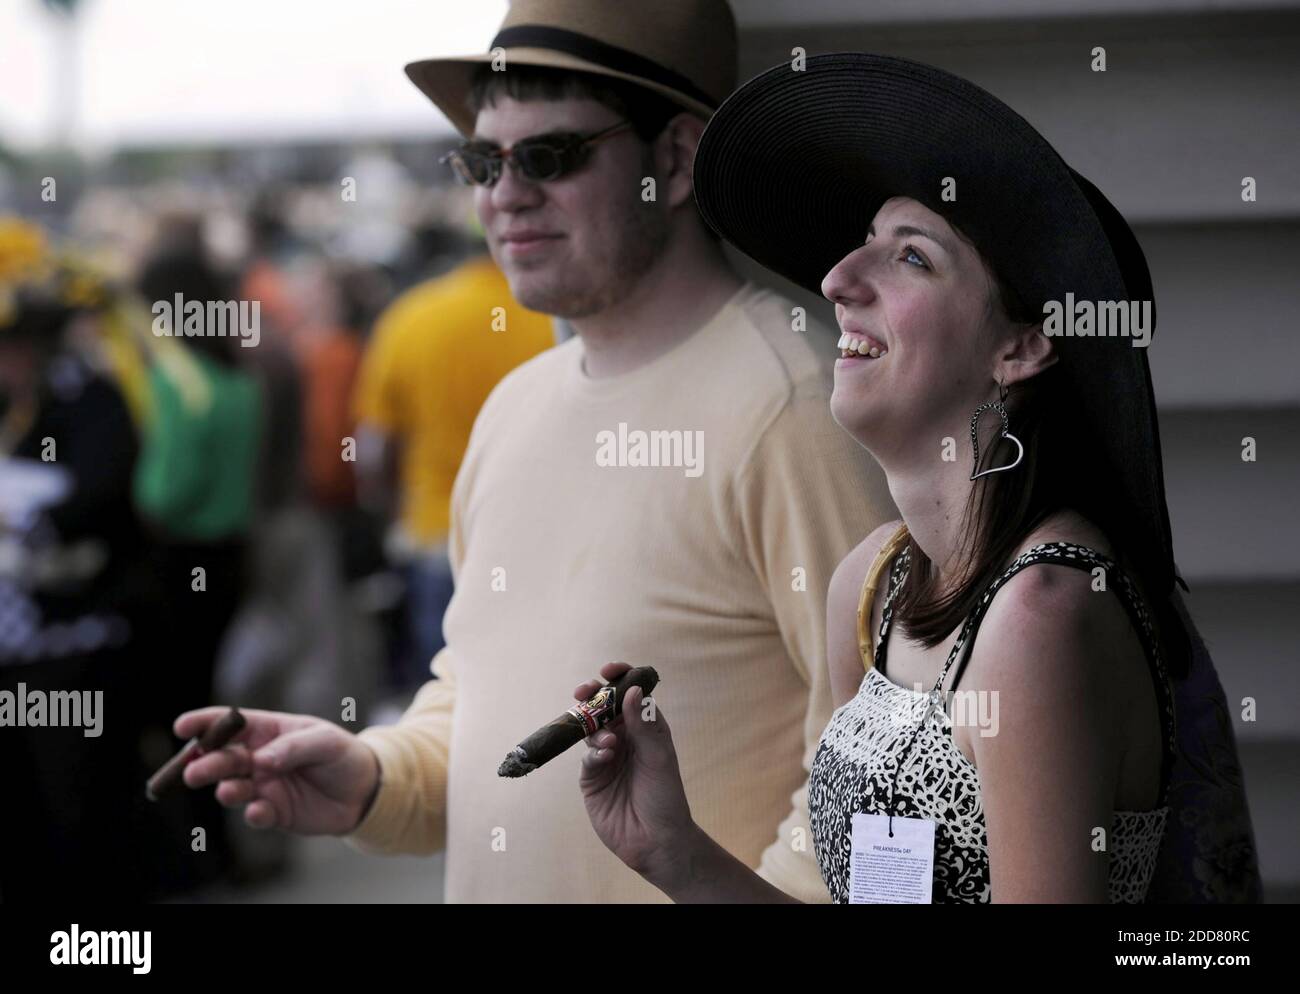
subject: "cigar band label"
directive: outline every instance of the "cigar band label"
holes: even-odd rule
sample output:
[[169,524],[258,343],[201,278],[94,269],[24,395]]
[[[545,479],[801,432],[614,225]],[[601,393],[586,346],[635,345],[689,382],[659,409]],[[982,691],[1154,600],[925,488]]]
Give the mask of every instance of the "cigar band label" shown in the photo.
[[589,736],[613,718],[616,701],[616,689],[611,685],[606,685],[589,700],[578,704],[568,710],[569,714],[575,717],[583,726],[585,736]]

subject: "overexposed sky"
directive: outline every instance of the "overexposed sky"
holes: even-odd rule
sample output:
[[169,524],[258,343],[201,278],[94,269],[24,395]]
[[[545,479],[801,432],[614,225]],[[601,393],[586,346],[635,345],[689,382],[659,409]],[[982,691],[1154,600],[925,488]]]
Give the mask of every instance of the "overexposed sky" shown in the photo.
[[[23,149],[52,142],[63,105],[74,143],[87,151],[125,144],[448,133],[451,125],[406,79],[401,66],[417,58],[485,51],[504,15],[506,0],[83,0],[71,40],[40,0],[0,0],[0,142]],[[70,51],[76,71],[67,74],[61,52]]]

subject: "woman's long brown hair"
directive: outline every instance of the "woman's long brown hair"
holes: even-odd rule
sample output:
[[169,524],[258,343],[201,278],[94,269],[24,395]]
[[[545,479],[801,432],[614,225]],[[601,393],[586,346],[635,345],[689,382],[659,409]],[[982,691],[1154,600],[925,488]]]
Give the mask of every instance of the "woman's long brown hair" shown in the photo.
[[[1024,445],[1023,461],[1014,470],[981,477],[974,485],[963,513],[963,540],[951,574],[963,578],[947,593],[940,588],[938,570],[909,535],[910,574],[895,603],[895,616],[905,637],[928,648],[942,643],[975,608],[989,585],[1008,567],[1015,552],[1038,525],[1054,513],[1071,507],[1103,531],[1112,545],[1114,560],[1134,581],[1149,606],[1168,670],[1176,676],[1186,675],[1191,645],[1169,597],[1146,598],[1147,580],[1156,570],[1127,556],[1125,550],[1143,547],[1129,539],[1135,526],[1112,482],[1116,478],[1090,424],[1083,423],[1059,362],[1011,391],[1007,401],[1011,431]],[[1028,308],[990,266],[993,289],[990,303],[1014,323],[1037,323],[1042,319]],[[1005,464],[1014,457],[1013,447],[995,435],[995,441],[982,447],[979,470]]]

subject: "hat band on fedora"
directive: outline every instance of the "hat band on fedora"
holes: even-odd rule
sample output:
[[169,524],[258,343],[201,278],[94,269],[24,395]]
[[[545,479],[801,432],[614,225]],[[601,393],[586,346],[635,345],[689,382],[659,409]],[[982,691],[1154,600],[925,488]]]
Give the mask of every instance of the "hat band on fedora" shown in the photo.
[[575,56],[616,71],[639,77],[675,90],[710,107],[716,107],[718,102],[684,76],[634,52],[570,30],[542,25],[516,25],[499,31],[488,48],[533,47],[551,49]]

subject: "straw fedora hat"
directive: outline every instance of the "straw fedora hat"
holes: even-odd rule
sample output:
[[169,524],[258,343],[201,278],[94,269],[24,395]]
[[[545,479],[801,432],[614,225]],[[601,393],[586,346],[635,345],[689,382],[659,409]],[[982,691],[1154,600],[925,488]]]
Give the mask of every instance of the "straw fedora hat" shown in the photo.
[[466,105],[473,71],[504,53],[505,72],[512,65],[546,66],[605,76],[636,84],[670,99],[685,110],[707,118],[737,84],[736,27],[727,0],[658,0],[652,3],[629,3],[624,0],[514,0],[486,53],[415,61],[405,67],[406,74],[466,137],[472,133],[475,116]]

